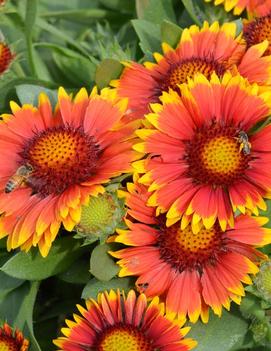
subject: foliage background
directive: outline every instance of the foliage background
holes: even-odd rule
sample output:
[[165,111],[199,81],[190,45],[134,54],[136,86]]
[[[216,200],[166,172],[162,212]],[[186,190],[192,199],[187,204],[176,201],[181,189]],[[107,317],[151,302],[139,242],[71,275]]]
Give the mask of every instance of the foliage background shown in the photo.
[[[109,84],[110,80],[119,76],[123,67],[119,61],[130,59],[138,61],[152,60],[152,52],[156,51],[161,52],[161,40],[176,46],[183,28],[195,23],[200,26],[204,20],[211,22],[218,19],[220,23],[232,20],[236,22],[241,30],[241,20],[224,11],[223,7],[215,7],[200,0],[58,0],[10,0],[0,10],[0,29],[16,56],[10,70],[0,78],[0,112],[9,111],[9,101],[12,99],[20,103],[37,103],[38,94],[42,91],[48,93],[53,104],[56,100],[56,90],[60,85],[72,92],[84,85],[89,91],[94,84],[101,88]],[[128,289],[133,286],[133,279],[117,278],[118,267],[107,254],[109,244],[100,244],[96,242],[83,248],[80,241],[73,238],[73,234],[62,230],[47,258],[42,258],[35,248],[28,253],[16,252],[6,252],[4,240],[0,241],[0,319],[20,328],[31,340],[30,351],[55,350],[51,340],[56,337],[65,319],[75,311],[75,304],[82,302],[80,298],[96,297],[98,291],[113,288]],[[269,350],[270,345],[255,340],[250,327],[251,321],[255,319],[264,320],[271,305],[260,299],[254,289],[250,287],[241,307],[232,306],[231,313],[224,311],[221,319],[211,316],[210,322],[206,326],[199,323],[193,326],[189,336],[199,340],[197,351]],[[268,328],[267,339],[271,337],[271,332]],[[271,248],[267,247],[265,251],[269,253]]]

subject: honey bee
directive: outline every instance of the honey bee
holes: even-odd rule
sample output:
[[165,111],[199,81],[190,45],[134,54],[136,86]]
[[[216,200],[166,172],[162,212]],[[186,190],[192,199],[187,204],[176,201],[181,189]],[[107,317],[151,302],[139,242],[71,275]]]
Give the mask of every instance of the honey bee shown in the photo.
[[240,144],[240,152],[243,151],[244,155],[249,155],[251,151],[251,144],[248,139],[248,135],[243,131],[240,131],[238,134],[237,140]]
[[5,193],[9,193],[13,191],[18,188],[27,181],[29,177],[32,173],[34,169],[33,168],[30,164],[26,164],[19,167],[14,175],[10,177],[8,181],[5,186]]

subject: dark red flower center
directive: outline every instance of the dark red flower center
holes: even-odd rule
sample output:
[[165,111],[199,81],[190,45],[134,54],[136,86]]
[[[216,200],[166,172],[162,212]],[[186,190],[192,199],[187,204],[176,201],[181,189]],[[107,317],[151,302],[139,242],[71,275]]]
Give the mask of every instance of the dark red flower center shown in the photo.
[[188,78],[192,78],[196,73],[201,73],[205,75],[209,79],[212,72],[216,72],[218,76],[222,76],[226,70],[226,66],[223,64],[216,61],[212,59],[205,59],[194,57],[187,59],[183,60],[178,63],[172,64],[165,77],[163,77],[163,80],[159,82],[159,91],[167,91],[171,88],[179,93],[178,84],[186,83]]
[[33,171],[27,181],[27,185],[33,189],[33,193],[38,193],[41,197],[45,197],[51,194],[59,194],[69,187],[75,184],[79,184],[87,180],[94,175],[97,167],[99,152],[99,148],[95,143],[93,137],[86,135],[81,128],[74,128],[71,126],[58,126],[60,127],[51,128],[38,133],[31,139],[26,142],[22,152],[19,154],[22,158],[21,164],[28,164],[33,167]]
[[226,252],[227,252],[227,240],[219,225],[217,223],[210,229],[205,229],[204,227],[196,234],[193,233],[191,226],[188,226],[182,230],[179,222],[169,227],[166,227],[164,217],[161,221],[158,240],[158,245],[161,257],[161,259],[170,264],[181,272],[186,269],[196,269],[201,273],[203,268],[206,263],[216,263],[217,257]]
[[6,71],[10,64],[14,56],[11,52],[10,48],[4,43],[2,42],[0,42],[0,74],[1,74],[5,71]]
[[243,147],[246,147],[239,138],[240,131],[235,127],[225,126],[213,125],[202,128],[196,132],[193,139],[187,142],[186,149],[185,159],[188,165],[187,176],[193,179],[194,183],[199,184],[207,184],[215,186],[227,186],[233,183],[243,177],[251,159],[251,155],[250,152],[246,153]]
[[108,328],[99,336],[95,346],[95,350],[100,351],[154,351],[157,349],[153,346],[153,342],[144,334],[142,330],[130,325],[118,324],[120,325],[115,325]]
[[[263,17],[257,18],[251,22],[245,25],[244,24],[244,29],[243,31],[245,40],[246,40],[248,47],[250,47],[256,44],[260,43],[266,39],[270,42],[271,42],[271,14],[267,14],[269,15]],[[271,53],[271,47],[269,43],[269,46],[265,53],[265,55],[270,55]]]
[[11,337],[6,336],[2,335],[1,337],[0,335],[0,351],[20,351],[20,345],[18,345],[16,341]]

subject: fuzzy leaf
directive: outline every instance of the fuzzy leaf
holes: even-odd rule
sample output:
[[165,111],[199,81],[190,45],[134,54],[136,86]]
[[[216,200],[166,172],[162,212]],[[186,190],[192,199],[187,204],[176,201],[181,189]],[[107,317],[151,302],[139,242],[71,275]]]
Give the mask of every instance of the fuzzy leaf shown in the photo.
[[105,87],[109,84],[112,79],[117,79],[120,75],[123,69],[123,67],[120,62],[114,59],[104,59],[98,66],[96,70],[95,80],[97,85],[101,89]]
[[218,350],[221,351],[230,351],[234,349],[237,345],[239,346],[244,340],[245,335],[248,327],[247,322],[240,316],[235,314],[231,311],[230,313],[224,310],[221,318],[216,317],[218,316],[211,315],[208,323],[206,324],[199,322],[197,324],[193,324],[188,336],[197,340],[198,344],[194,351]]
[[21,252],[16,254],[1,267],[1,271],[13,277],[21,279],[32,280],[42,280],[60,273],[64,271],[79,257],[84,253],[84,250],[80,249],[80,242],[73,240],[70,236],[56,240],[47,257],[43,258],[37,250],[33,248],[29,253]]
[[126,278],[114,278],[107,282],[102,282],[94,278],[90,280],[84,288],[82,293],[82,297],[83,299],[87,299],[91,298],[96,299],[97,296],[99,292],[103,292],[105,290],[109,291],[110,289],[114,289],[114,290],[118,289],[123,290],[127,292],[134,286],[132,278],[128,278],[124,277]]
[[103,244],[95,247],[92,253],[90,261],[90,271],[94,277],[95,276],[98,280],[104,281],[108,281],[112,279],[117,274],[119,270],[119,266],[115,263],[113,259],[108,253],[112,248],[112,244]]
[[16,92],[21,104],[32,104],[37,107],[38,102],[38,98],[41,92],[46,93],[49,98],[52,104],[52,106],[55,106],[57,101],[57,92],[56,90],[52,90],[38,85],[26,84],[23,84],[16,86]]
[[171,0],[136,0],[136,7],[138,18],[147,20],[148,21],[159,24],[164,20],[169,20],[175,22],[176,22],[176,19],[173,7],[172,2]]
[[173,23],[168,21],[164,20],[161,26],[161,36],[162,42],[165,42],[169,44],[170,46],[175,47],[176,47],[179,42],[181,36],[182,30],[180,27]]
[[161,43],[160,26],[157,24],[144,20],[139,19],[137,20],[132,20],[132,23],[135,30],[140,40],[140,44],[142,51],[146,54],[161,50]]

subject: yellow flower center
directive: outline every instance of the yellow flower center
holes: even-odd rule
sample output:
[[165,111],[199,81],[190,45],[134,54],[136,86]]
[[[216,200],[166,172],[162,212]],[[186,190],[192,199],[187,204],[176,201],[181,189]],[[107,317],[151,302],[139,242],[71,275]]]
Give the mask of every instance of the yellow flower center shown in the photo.
[[95,174],[98,158],[98,147],[91,136],[86,135],[81,128],[74,128],[71,126],[58,126],[60,127],[50,128],[38,133],[32,139],[27,140],[20,155],[22,158],[21,163],[32,165],[33,171],[26,184],[32,188],[33,192],[39,194],[42,198],[51,194],[60,194],[70,186],[86,181]]
[[135,328],[127,326],[118,326],[120,327],[115,326],[110,329],[104,334],[102,339],[99,343],[97,350],[100,351],[154,351],[154,350],[149,341],[144,335],[141,331]]
[[[244,37],[249,47],[254,45],[260,43],[266,39],[270,42],[271,42],[271,14],[268,15],[263,17],[257,18],[248,24],[244,26]],[[266,49],[265,55],[270,55],[271,53],[271,47],[270,44],[267,50]]]
[[185,159],[188,164],[188,176],[191,177],[196,184],[208,184],[214,187],[221,186],[228,186],[243,177],[246,170],[249,166],[249,160],[252,158],[250,152],[246,154],[245,152],[240,149],[241,143],[238,136],[240,132],[236,128],[225,126],[221,127],[215,124],[210,126],[203,128],[195,133],[193,139],[188,142],[186,146],[186,154]]
[[201,157],[206,170],[217,173],[226,174],[233,172],[238,169],[241,161],[242,155],[239,151],[239,146],[234,138],[224,137],[226,136],[221,136],[213,138],[203,146]]
[[11,338],[3,336],[0,336],[0,351],[20,351],[20,350],[17,344]]
[[157,241],[161,259],[171,265],[176,269],[182,271],[185,269],[197,269],[200,271],[206,262],[215,261],[217,256],[226,252],[226,244],[227,240],[217,223],[210,229],[206,229],[203,227],[197,234],[193,234],[191,226],[188,226],[182,230],[179,222],[169,227],[165,227],[165,220],[163,215],[159,220],[160,234]]
[[179,63],[172,65],[165,79],[162,83],[162,90],[167,90],[170,88],[178,91],[177,85],[187,82],[187,78],[192,78],[196,73],[200,73],[204,74],[208,78],[210,78],[211,73],[215,71],[219,75],[223,75],[226,67],[220,63],[213,60],[204,59],[200,58],[192,58],[181,61]]

